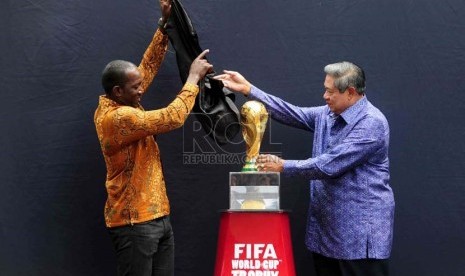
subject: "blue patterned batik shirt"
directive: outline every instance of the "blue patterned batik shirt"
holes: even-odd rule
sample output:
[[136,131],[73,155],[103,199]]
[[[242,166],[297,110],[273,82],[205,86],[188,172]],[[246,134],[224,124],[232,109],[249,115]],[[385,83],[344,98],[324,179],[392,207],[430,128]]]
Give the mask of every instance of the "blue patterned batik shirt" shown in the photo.
[[394,214],[394,197],[389,182],[389,162],[388,158],[389,136],[389,127],[385,116],[364,97],[339,115],[333,114],[327,106],[309,107],[295,106],[252,86],[249,98],[264,102],[272,118],[287,125],[314,132],[312,158],[304,160],[285,160],[283,176],[301,176],[310,179],[310,204],[307,224],[306,243],[309,250],[332,258],[349,260],[370,258],[385,259],[389,257],[392,245]]

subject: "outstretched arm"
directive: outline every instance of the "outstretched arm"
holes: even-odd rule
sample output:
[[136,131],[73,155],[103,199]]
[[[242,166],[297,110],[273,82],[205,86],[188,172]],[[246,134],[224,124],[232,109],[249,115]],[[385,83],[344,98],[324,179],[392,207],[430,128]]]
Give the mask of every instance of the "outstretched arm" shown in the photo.
[[279,98],[264,92],[254,86],[244,77],[240,73],[233,71],[225,70],[223,74],[214,77],[216,79],[221,80],[226,88],[250,97],[253,100],[257,100],[264,103],[272,118],[284,124],[302,129],[313,131],[316,117],[321,110],[321,108],[306,108],[293,105]]

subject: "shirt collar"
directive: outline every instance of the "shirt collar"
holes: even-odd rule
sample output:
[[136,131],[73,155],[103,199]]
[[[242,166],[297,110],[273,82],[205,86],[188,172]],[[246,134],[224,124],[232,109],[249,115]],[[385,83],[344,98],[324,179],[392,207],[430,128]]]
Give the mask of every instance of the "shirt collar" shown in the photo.
[[[347,124],[349,124],[354,121],[359,113],[366,105],[368,101],[366,96],[364,96],[360,99],[354,104],[348,108],[343,112],[339,115]],[[331,111],[330,110],[328,115],[332,118],[335,119],[339,116]]]
[[[105,95],[100,95],[99,98],[99,105],[105,108],[110,108],[123,106],[114,101],[110,99]],[[143,110],[142,106],[139,104],[140,105],[136,108],[142,110]],[[130,105],[129,107],[131,107]]]
[[106,108],[115,107],[121,106],[119,104],[114,101],[110,99],[105,95],[101,95],[99,98],[99,105]]

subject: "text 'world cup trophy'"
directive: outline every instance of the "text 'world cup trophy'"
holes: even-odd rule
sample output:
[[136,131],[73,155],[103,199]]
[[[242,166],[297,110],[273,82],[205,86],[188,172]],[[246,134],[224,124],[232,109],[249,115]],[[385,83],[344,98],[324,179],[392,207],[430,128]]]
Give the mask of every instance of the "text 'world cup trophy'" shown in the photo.
[[258,171],[256,163],[256,160],[259,154],[262,139],[265,131],[266,125],[268,118],[268,114],[266,109],[264,105],[257,101],[248,101],[242,106],[241,113],[241,118],[242,132],[244,140],[246,144],[246,161],[244,166],[241,172],[256,172]]

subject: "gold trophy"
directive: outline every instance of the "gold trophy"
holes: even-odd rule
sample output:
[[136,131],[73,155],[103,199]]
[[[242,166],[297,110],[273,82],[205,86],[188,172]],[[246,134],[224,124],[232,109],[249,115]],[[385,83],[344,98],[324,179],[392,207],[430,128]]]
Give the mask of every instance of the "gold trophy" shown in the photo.
[[[242,168],[242,172],[258,172],[256,161],[259,154],[260,147],[268,118],[268,114],[264,105],[257,101],[248,101],[242,106],[241,113],[241,121],[243,138],[246,144],[246,161],[244,167]],[[251,197],[244,200],[241,205],[241,209],[265,209],[265,204],[262,198],[256,198],[257,191],[258,187],[248,186],[247,189],[246,194]]]
[[257,101],[248,101],[242,106],[241,113],[241,118],[242,132],[244,140],[246,144],[246,161],[244,166],[241,172],[256,172],[258,171],[256,163],[256,160],[259,154],[260,147],[263,136],[268,118],[268,114],[264,105]]

